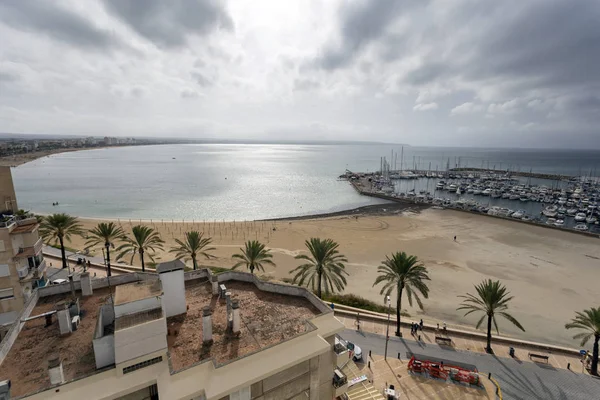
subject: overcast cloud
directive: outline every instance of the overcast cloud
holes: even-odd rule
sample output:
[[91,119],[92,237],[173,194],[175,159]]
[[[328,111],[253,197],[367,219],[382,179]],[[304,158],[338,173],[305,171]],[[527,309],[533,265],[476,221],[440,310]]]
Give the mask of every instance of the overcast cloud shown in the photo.
[[0,8],[0,132],[210,138],[373,140],[417,145],[600,148],[600,2],[596,0],[467,0],[287,1],[119,0],[86,1],[2,0]]

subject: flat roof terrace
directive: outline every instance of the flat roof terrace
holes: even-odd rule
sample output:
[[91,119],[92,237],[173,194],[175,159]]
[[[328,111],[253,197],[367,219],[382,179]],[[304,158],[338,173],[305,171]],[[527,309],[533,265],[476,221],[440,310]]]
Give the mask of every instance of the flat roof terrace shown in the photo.
[[[191,366],[203,360],[214,358],[217,364],[222,364],[287,340],[305,332],[309,329],[306,321],[321,313],[310,301],[302,297],[275,293],[260,290],[252,283],[237,281],[222,282],[232,294],[232,299],[239,299],[241,324],[241,331],[239,337],[232,337],[226,333],[226,313],[227,307],[225,301],[212,296],[211,285],[205,280],[199,279],[186,282],[186,301],[189,308],[186,314],[168,318],[167,326],[171,334],[167,339],[173,370],[177,371]],[[211,306],[212,313],[213,346],[203,347],[202,311],[205,306]]]
[[[49,377],[47,360],[51,355],[58,354],[62,361],[65,380],[68,381],[86,376],[96,371],[95,357],[92,342],[95,330],[97,317],[101,306],[106,303],[110,296],[109,288],[94,290],[93,296],[85,297],[79,297],[80,307],[82,314],[81,322],[77,330],[68,335],[60,336],[58,320],[53,315],[53,323],[49,327],[45,327],[45,318],[38,318],[26,322],[10,350],[6,358],[0,367],[0,379],[10,379],[12,384],[11,397],[17,397],[36,392],[51,386]],[[35,316],[54,310],[54,305],[58,302],[72,298],[70,293],[64,293],[40,298],[29,316]]]

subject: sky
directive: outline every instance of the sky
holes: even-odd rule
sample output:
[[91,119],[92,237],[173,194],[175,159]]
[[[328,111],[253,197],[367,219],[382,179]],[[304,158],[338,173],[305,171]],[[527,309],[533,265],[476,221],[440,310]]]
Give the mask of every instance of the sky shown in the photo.
[[284,140],[367,140],[433,146],[600,148],[600,0],[361,0],[357,1],[323,0],[248,1],[160,0],[1,0],[0,11],[0,132],[16,133]]

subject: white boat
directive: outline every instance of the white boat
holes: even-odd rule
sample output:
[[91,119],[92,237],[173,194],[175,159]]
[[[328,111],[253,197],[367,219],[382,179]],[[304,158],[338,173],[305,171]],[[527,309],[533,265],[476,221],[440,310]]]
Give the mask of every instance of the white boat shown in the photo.
[[501,197],[501,193],[500,192],[495,190],[495,191],[492,192],[491,195],[492,198],[499,198]]
[[591,215],[584,220],[589,224],[592,224],[597,222],[598,221],[597,217],[596,217],[592,215]]
[[449,191],[455,192],[457,188],[458,187],[454,184],[450,184],[448,188]]
[[586,215],[583,213],[577,213],[574,218],[576,222],[582,222],[586,220]]
[[473,194],[476,195],[481,195],[482,193],[483,192],[479,189],[474,189]]
[[512,218],[521,219],[524,217],[525,213],[525,211],[523,210],[518,210],[511,215]]
[[577,209],[571,208],[573,209],[568,209],[566,212],[567,215],[571,216],[575,216],[577,212]]
[[526,221],[531,221],[531,217],[527,215],[524,215],[521,219],[521,220]]
[[589,229],[587,225],[582,223],[581,224],[577,224],[573,229],[580,231],[587,231]]
[[456,190],[456,194],[459,195],[463,194],[462,193],[460,188],[459,186]]
[[547,206],[542,212],[543,215],[547,217],[555,217],[557,214],[557,207],[555,206]]
[[549,225],[554,225],[556,223],[556,219],[554,218],[549,218],[546,220],[546,224]]
[[563,227],[564,225],[564,220],[560,219],[558,219],[558,221],[557,219],[555,223],[554,221],[554,225],[558,227]]
[[519,199],[522,202],[528,202],[529,200],[529,198],[523,195],[521,195]]
[[509,197],[510,200],[519,200],[520,198],[521,197],[517,194],[511,194]]
[[481,192],[481,194],[487,196],[491,195],[492,191],[492,189],[490,188],[489,188],[485,189],[485,190]]
[[563,214],[567,212],[567,210],[564,206],[560,206],[562,207],[559,207],[557,211],[558,211],[558,212]]
[[504,199],[508,199],[510,197],[510,193],[506,192],[502,193],[501,197]]

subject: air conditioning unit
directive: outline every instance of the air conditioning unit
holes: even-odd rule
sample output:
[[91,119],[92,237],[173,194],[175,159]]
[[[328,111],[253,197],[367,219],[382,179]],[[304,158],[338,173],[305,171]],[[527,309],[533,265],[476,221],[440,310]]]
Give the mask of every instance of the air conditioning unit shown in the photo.
[[77,315],[72,318],[72,329],[73,331],[77,330],[78,327],[80,323],[80,317],[81,316]]
[[17,271],[18,273],[19,278],[25,278],[28,274],[28,267],[26,266],[24,267],[23,267]]

